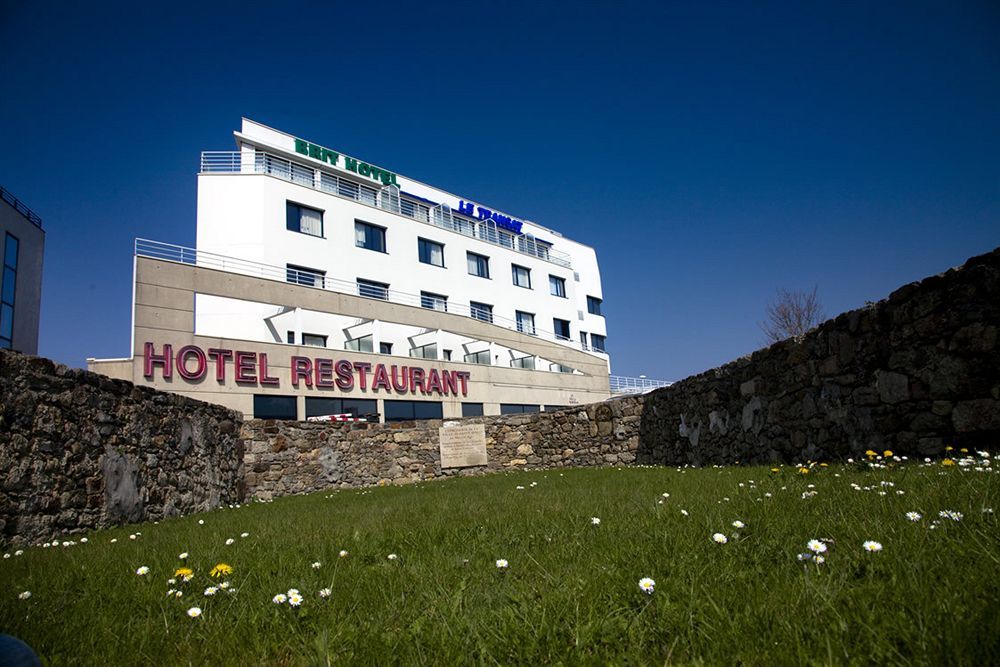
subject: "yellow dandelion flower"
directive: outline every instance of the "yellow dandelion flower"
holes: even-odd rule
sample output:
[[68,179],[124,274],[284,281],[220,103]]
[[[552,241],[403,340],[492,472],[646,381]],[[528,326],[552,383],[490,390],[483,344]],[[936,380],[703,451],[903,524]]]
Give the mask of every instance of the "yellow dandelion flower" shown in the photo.
[[807,474],[809,473],[809,469],[804,467],[800,467],[797,471],[801,474]]
[[826,463],[819,463],[820,467],[828,467],[828,464]]
[[946,446],[945,449],[945,451],[952,451],[953,449],[953,447],[951,446]]
[[210,572],[210,576],[215,577],[227,576],[233,572],[233,568],[229,565],[224,563],[218,563]]
[[946,458],[942,460],[942,465],[945,466],[951,466],[955,465],[955,463],[952,459],[948,458]]
[[865,452],[865,455],[869,457],[873,457],[877,456],[877,452],[874,451],[870,449]]
[[190,577],[194,574],[192,568],[182,567],[176,570],[174,574],[175,577],[180,577],[185,578]]
[[893,452],[890,450],[885,450],[883,454],[884,457],[891,457],[893,456]]
[[961,454],[962,453],[968,453],[969,450],[968,449],[963,447],[963,448],[960,449]]
[[772,468],[771,471],[776,473],[780,471],[780,469],[778,468]]

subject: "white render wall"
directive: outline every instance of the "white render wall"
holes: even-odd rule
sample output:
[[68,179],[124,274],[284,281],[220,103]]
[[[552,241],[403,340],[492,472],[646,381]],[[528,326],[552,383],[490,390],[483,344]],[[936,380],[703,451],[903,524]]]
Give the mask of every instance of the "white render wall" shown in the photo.
[[[412,294],[416,300],[422,290],[447,296],[451,312],[466,312],[470,300],[492,304],[496,321],[514,321],[516,310],[533,313],[538,333],[550,339],[555,317],[570,322],[571,338],[566,344],[580,348],[580,331],[606,336],[605,318],[587,313],[587,295],[601,298],[600,275],[594,250],[527,221],[522,230],[552,244],[552,250],[570,255],[571,268],[368,205],[264,174],[204,173],[199,176],[197,246],[199,252],[210,252],[280,267],[290,264],[324,271],[328,279],[344,281],[343,291],[353,292],[356,278],[388,283],[391,292]],[[280,312],[280,307],[249,303],[254,295],[247,295],[248,303],[198,297],[195,328],[201,334],[260,340],[272,338],[261,320]],[[243,131],[236,135],[243,151],[259,148],[317,169],[324,163],[294,152],[293,137],[244,119]],[[323,211],[323,238],[286,230],[286,205],[288,201]],[[386,253],[355,247],[354,222],[358,220],[386,228]],[[400,190],[457,208],[459,198],[398,175]],[[418,237],[444,244],[445,268],[418,262]],[[466,257],[467,250],[490,257],[490,280],[468,274]],[[301,331],[331,336],[327,346],[342,348],[342,332],[312,329],[330,325],[304,316]],[[513,285],[511,273],[512,263],[531,269],[531,290]],[[549,274],[565,279],[567,299],[550,295]],[[409,345],[382,337],[394,344],[393,355],[407,355]],[[379,185],[327,164],[323,170]]]

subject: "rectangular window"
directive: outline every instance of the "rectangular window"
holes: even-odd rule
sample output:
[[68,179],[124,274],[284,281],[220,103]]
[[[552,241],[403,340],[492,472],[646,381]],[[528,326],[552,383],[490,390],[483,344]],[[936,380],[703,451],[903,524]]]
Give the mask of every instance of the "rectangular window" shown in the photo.
[[355,237],[356,247],[358,247],[384,253],[386,252],[386,246],[385,229],[381,227],[355,220]]
[[369,416],[377,420],[378,416],[377,409],[377,401],[368,399],[348,399],[317,397],[306,397],[305,402],[305,417],[341,414],[350,414],[356,417],[361,416]]
[[289,344],[295,344],[295,335],[293,331],[287,331],[286,336],[286,342]]
[[526,356],[521,358],[511,359],[511,368],[517,368],[528,369],[535,370],[535,356]]
[[385,419],[386,423],[405,421],[410,421],[426,419],[443,419],[442,402],[424,401],[384,400]]
[[443,352],[443,359],[449,361],[452,359],[452,350],[448,349],[444,349]]
[[514,285],[530,289],[531,288],[530,269],[517,265],[512,265],[512,279]]
[[296,396],[254,395],[253,396],[253,417],[257,419],[270,419],[293,420],[297,419]]
[[483,416],[483,403],[468,403],[462,402],[462,417]]
[[387,355],[392,355],[392,343],[380,342],[379,347],[380,354]]
[[509,414],[532,413],[539,412],[539,405],[525,404],[501,404],[500,409],[501,415]]
[[359,296],[384,300],[388,301],[388,293],[389,285],[387,284],[358,278],[356,282]]
[[598,315],[602,315],[601,308],[602,300],[598,298],[590,296],[587,296],[587,309],[590,314]]
[[11,349],[13,345],[13,323],[16,289],[19,246],[19,239],[8,232],[5,237],[2,274],[0,272],[0,348]]
[[286,278],[287,282],[301,285],[317,287],[324,287],[325,272],[321,270],[290,264],[286,264]]
[[415,358],[436,359],[438,358],[437,351],[437,345],[433,343],[425,345],[412,348],[411,347],[409,356]]
[[589,351],[589,340],[587,332],[581,331],[580,334],[580,338],[581,346],[584,351]]
[[286,202],[286,227],[288,230],[302,233],[318,237],[323,237],[323,212],[319,210],[306,207],[290,202]]
[[490,350],[483,350],[483,351],[467,354],[464,357],[464,361],[468,363],[484,365],[491,365]]
[[555,296],[559,297],[566,298],[565,279],[553,275],[549,275],[550,293]]
[[467,253],[468,274],[485,278],[490,278],[489,267],[489,257],[470,252]]
[[535,335],[534,316],[533,314],[521,311],[516,311],[516,315],[517,331],[530,335]]
[[315,334],[302,333],[302,345],[304,346],[327,347],[327,336]]
[[345,350],[360,352],[365,352],[369,353],[373,352],[373,339],[371,335],[365,336],[345,341]]
[[558,340],[571,340],[570,327],[570,322],[562,319],[554,318],[553,321],[555,335]]
[[423,291],[420,292],[421,303],[421,307],[440,311],[447,312],[447,296]]
[[604,352],[605,350],[606,337],[602,335],[591,334],[591,347],[596,351]]
[[556,363],[550,363],[550,371],[554,372],[573,374],[574,370],[573,368]]
[[492,305],[478,302],[470,302],[470,313],[473,318],[483,321],[493,323]]
[[436,242],[420,238],[418,238],[418,253],[420,262],[440,267],[444,267],[444,245]]

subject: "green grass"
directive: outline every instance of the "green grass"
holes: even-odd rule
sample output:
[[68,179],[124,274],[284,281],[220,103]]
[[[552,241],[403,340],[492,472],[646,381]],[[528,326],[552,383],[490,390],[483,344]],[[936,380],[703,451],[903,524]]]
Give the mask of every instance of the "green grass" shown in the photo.
[[[86,544],[46,549],[34,547],[0,562],[0,628],[29,642],[50,664],[228,664],[427,663],[438,664],[587,663],[824,664],[997,664],[1000,660],[1000,534],[997,516],[983,510],[1000,506],[1000,483],[995,473],[910,464],[885,471],[831,465],[801,476],[794,468],[612,469],[526,472],[288,498],[164,522],[91,533]],[[219,561],[232,564],[234,593],[203,597],[210,568]],[[180,600],[164,596],[182,550],[197,573]],[[796,560],[811,537],[831,540],[822,566]],[[298,609],[272,603],[271,597],[295,586],[306,598]],[[656,579],[656,591],[646,596],[636,585],[642,576]],[[961,522],[937,518],[945,509],[964,512]],[[869,538],[885,545],[878,554],[860,548]],[[723,546],[711,541],[716,531],[731,537]],[[914,524],[903,515],[912,509],[925,517]],[[199,619],[185,615],[194,604],[205,611]],[[500,557],[511,563],[505,572],[494,567]],[[144,564],[152,571],[143,578],[134,573]],[[324,586],[333,589],[329,599],[317,597]],[[801,499],[812,483],[817,495]],[[856,492],[851,483],[875,488]]]

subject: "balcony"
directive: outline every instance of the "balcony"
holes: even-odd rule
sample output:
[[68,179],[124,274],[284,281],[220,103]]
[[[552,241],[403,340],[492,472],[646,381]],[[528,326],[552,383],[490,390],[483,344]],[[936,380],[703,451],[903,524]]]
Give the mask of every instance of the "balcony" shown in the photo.
[[201,174],[264,174],[406,217],[427,224],[457,233],[549,262],[568,269],[572,269],[571,258],[568,254],[552,249],[550,245],[527,234],[517,235],[500,228],[491,220],[478,221],[455,215],[448,205],[434,203],[402,193],[395,184],[377,187],[356,182],[329,172],[258,150],[254,152],[231,151],[227,152],[207,151],[201,154]]

